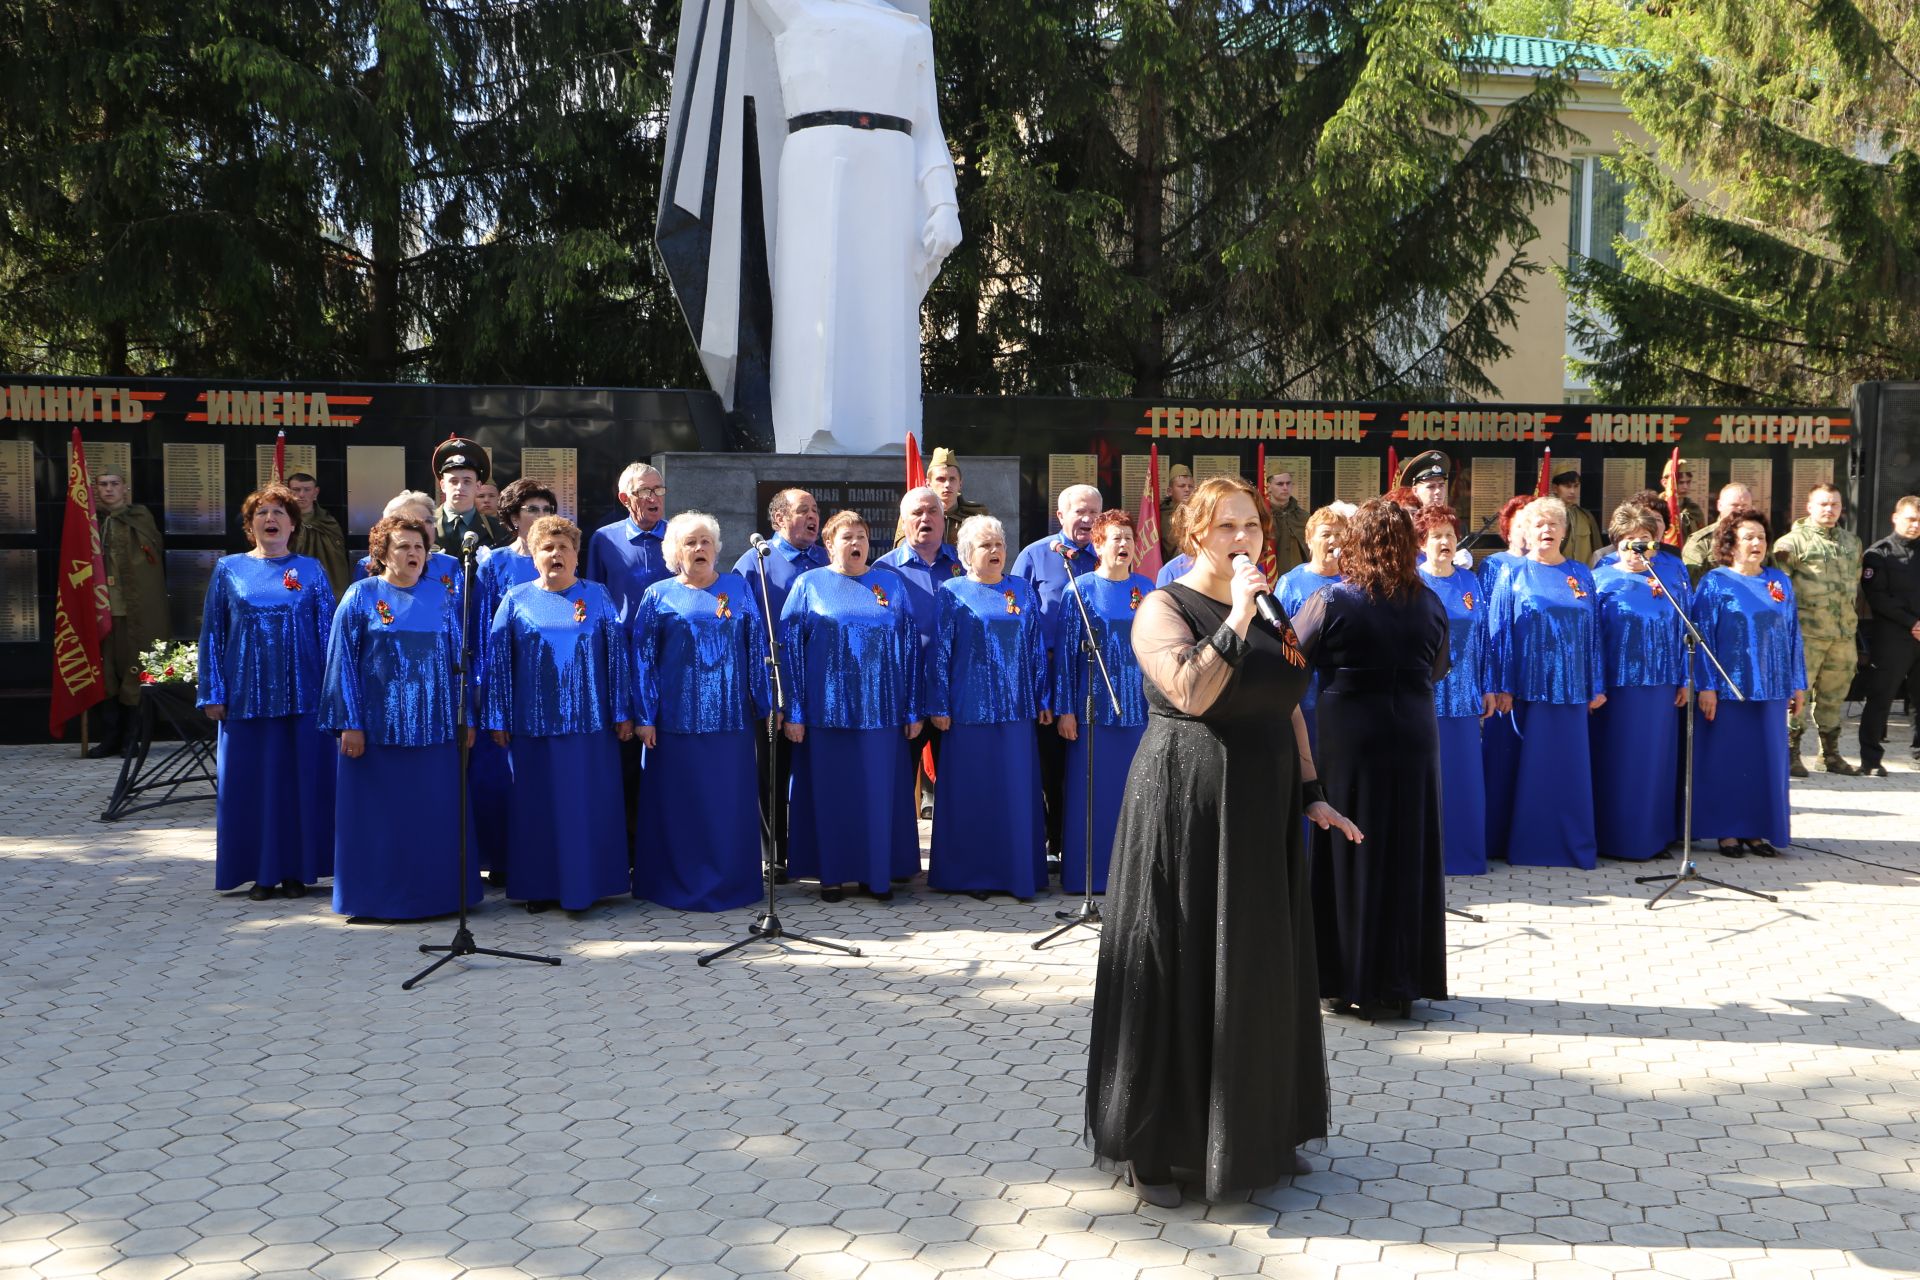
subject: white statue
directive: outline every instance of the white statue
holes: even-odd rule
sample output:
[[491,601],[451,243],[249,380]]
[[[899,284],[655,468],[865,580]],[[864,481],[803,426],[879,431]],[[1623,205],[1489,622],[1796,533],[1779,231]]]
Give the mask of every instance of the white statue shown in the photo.
[[683,8],[658,229],[659,245],[712,384],[728,408],[771,421],[780,452],[871,452],[897,448],[920,423],[920,310],[927,288],[961,237],[952,163],[938,120],[931,34],[924,13],[878,0],[688,0]]

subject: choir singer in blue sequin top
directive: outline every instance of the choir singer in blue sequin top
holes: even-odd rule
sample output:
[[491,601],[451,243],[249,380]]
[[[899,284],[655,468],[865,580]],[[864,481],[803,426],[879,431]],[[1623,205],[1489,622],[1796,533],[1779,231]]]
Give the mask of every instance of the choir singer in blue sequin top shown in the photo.
[[958,531],[957,554],[967,573],[942,583],[935,592],[936,633],[927,650],[925,710],[944,736],[940,767],[943,801],[936,806],[928,868],[929,888],[977,893],[1004,892],[1026,901],[1046,884],[1043,816],[1034,725],[1050,723],[1046,646],[1036,592],[1027,578],[1008,575],[1005,530],[998,519],[985,514],[965,520]]
[[[414,518],[389,518],[379,521],[369,533],[369,553],[379,574],[358,580],[347,590],[334,613],[321,708],[321,727],[339,736],[333,908],[337,913],[369,921],[420,919],[457,911],[461,886],[458,814],[461,756],[456,737],[456,666],[460,621],[453,589],[425,576],[431,526]],[[474,856],[472,819],[465,823],[469,846],[464,889],[469,906],[482,899],[479,864]]]
[[1423,507],[1414,517],[1416,531],[1422,540],[1425,557],[1419,567],[1422,581],[1445,605],[1449,630],[1450,671],[1433,685],[1441,775],[1444,871],[1449,875],[1485,874],[1488,869],[1486,842],[1486,795],[1482,750],[1482,722],[1491,716],[1495,699],[1488,689],[1487,633],[1488,597],[1474,569],[1455,566],[1454,557],[1458,548],[1456,515],[1449,506]]
[[913,812],[909,754],[899,744],[920,735],[918,636],[906,591],[897,573],[869,566],[869,526],[856,512],[841,511],[821,531],[830,564],[801,574],[786,599],[779,631],[788,704],[785,736],[796,745],[790,824],[789,874],[796,878],[819,877],[823,901],[840,901],[844,884],[857,881],[880,900],[891,900],[891,884],[911,878],[919,869],[918,829]]
[[662,540],[666,565],[676,576],[648,586],[631,617],[635,727],[650,761],[641,782],[638,828],[633,853],[633,895],[679,910],[719,911],[751,904],[761,893],[761,835],[754,727],[770,713],[766,628],[752,589],[740,574],[718,572],[721,543],[717,521],[703,512],[684,512],[669,520]]
[[253,550],[219,559],[208,584],[199,645],[199,704],[218,725],[215,888],[224,891],[251,882],[250,899],[303,896],[307,886],[333,873],[334,742],[316,723],[326,651],[335,595],[319,560],[288,552],[299,519],[296,499],[286,487],[273,483],[249,495],[241,506],[241,524]]
[[557,905],[576,911],[630,889],[618,742],[632,737],[628,636],[606,587],[578,577],[580,529],[558,515],[535,520],[525,538],[540,577],[507,590],[493,618],[486,644],[484,725],[509,752],[515,786],[510,805],[506,894],[536,912]]
[[1154,583],[1133,570],[1138,558],[1134,519],[1122,509],[1103,511],[1093,527],[1093,545],[1099,558],[1098,569],[1075,580],[1086,600],[1096,645],[1111,677],[1118,711],[1097,666],[1092,670],[1093,724],[1090,731],[1084,722],[1089,676],[1082,641],[1088,631],[1077,607],[1068,599],[1052,664],[1052,706],[1059,735],[1067,741],[1063,814],[1062,889],[1070,893],[1084,893],[1087,858],[1087,753],[1090,735],[1094,741],[1092,849],[1094,892],[1105,893],[1115,825],[1129,770],[1148,720],[1142,672],[1131,642],[1132,621]]

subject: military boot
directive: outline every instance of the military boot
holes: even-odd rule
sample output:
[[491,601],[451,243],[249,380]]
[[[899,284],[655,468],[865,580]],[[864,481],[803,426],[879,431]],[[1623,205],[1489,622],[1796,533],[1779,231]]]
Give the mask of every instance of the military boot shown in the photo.
[[100,722],[101,737],[85,755],[90,759],[98,759],[121,756],[124,751],[127,723],[131,716],[131,711],[116,700],[110,699],[94,708]]
[[1839,746],[1839,730],[1820,731],[1820,737],[1824,767],[1829,774],[1841,776],[1857,776],[1858,770],[1841,756]]
[[1808,778],[1810,774],[1804,763],[1801,753],[1801,742],[1803,734],[1799,732],[1793,732],[1790,739],[1789,769],[1790,777],[1795,778]]

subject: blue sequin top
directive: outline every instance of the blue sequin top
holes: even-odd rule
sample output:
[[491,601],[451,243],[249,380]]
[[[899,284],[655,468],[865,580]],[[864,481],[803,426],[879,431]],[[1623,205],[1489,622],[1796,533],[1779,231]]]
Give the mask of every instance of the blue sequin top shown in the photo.
[[1047,660],[1036,591],[1025,579],[1007,575],[991,586],[964,577],[944,583],[937,594],[937,636],[928,648],[924,712],[931,716],[951,716],[956,724],[974,725],[1029,721],[1048,705]]
[[[1651,565],[1653,572],[1670,591],[1684,604],[1690,600],[1692,592],[1691,578],[1684,560],[1668,546],[1662,544],[1656,546],[1652,554]],[[1600,569],[1616,565],[1619,559],[1617,547],[1602,555],[1593,567],[1597,579]]]
[[[1308,562],[1301,564],[1283,574],[1274,586],[1274,596],[1288,618],[1293,617],[1315,593],[1328,585],[1341,580],[1340,574],[1323,575],[1313,571]],[[1304,715],[1311,716],[1316,712],[1320,676],[1318,668],[1312,668],[1310,672],[1308,685],[1299,702]]]
[[[1615,564],[1599,569],[1593,576],[1599,596],[1606,688],[1676,686],[1685,682],[1685,628],[1668,597],[1676,589],[1654,573],[1632,574]],[[1684,609],[1689,605],[1690,591],[1683,587],[1670,598]]]
[[[1717,567],[1703,577],[1694,594],[1692,615],[1696,627],[1748,700],[1784,701],[1806,687],[1805,664],[1794,592],[1789,577],[1770,565],[1757,576],[1745,576],[1728,567]],[[1698,688],[1731,697],[1713,664],[1702,657],[1697,660]]]
[[858,577],[823,568],[802,573],[790,592],[780,622],[780,639],[789,700],[788,721],[834,729],[897,728],[922,717],[919,705],[920,648],[911,607],[899,576],[891,571],[871,568]]
[[[420,579],[421,584],[436,583],[456,602],[455,611],[457,617],[459,596],[464,583],[464,572],[460,562],[456,557],[437,551],[430,551]],[[375,577],[370,556],[363,556],[358,562],[359,571],[365,577]],[[476,581],[480,569],[476,567]]]
[[[1096,572],[1075,580],[1085,597],[1100,657],[1105,661],[1119,705],[1118,717],[1097,667],[1092,674],[1094,693],[1094,724],[1101,726],[1139,727],[1146,723],[1147,711],[1142,672],[1131,644],[1131,626],[1141,600],[1155,588],[1152,582],[1138,573],[1116,581],[1102,577]],[[1088,668],[1081,647],[1085,628],[1078,607],[1069,599],[1053,661],[1051,705],[1055,713],[1085,717]]]
[[1505,576],[1527,560],[1524,556],[1503,550],[1488,555],[1474,568],[1489,604]]
[[1606,691],[1595,584],[1590,569],[1569,559],[1550,567],[1529,559],[1503,573],[1492,599],[1488,622],[1490,661],[1494,691],[1511,694],[1516,700],[1561,705],[1586,704]]
[[199,647],[198,706],[223,705],[227,719],[271,718],[315,712],[319,707],[327,645],[335,604],[325,572],[318,559],[296,555],[268,558],[235,553],[217,561],[207,589]]
[[319,725],[330,731],[362,730],[369,745],[420,747],[452,742],[456,731],[452,667],[457,657],[459,616],[442,584],[423,579],[409,588],[396,587],[377,577],[355,581],[337,605],[328,650]]
[[647,588],[630,620],[634,687],[633,722],[675,734],[743,731],[768,713],[770,702],[766,632],[753,588],[739,574],[722,572],[711,585],[699,589],[668,578]]
[[1422,570],[1421,580],[1443,602],[1448,620],[1450,672],[1433,686],[1436,715],[1445,718],[1482,716],[1484,694],[1489,691],[1487,628],[1489,602],[1474,571],[1456,568],[1444,577]]
[[922,650],[923,667],[926,659],[926,649],[938,633],[938,592],[947,582],[964,576],[965,572],[951,546],[942,542],[937,550],[934,561],[929,565],[912,547],[903,545],[878,558],[874,565],[898,572],[909,595]]
[[537,580],[540,575],[530,555],[515,552],[509,546],[485,550],[476,568],[473,622],[473,662],[477,683],[483,682],[487,664],[487,643],[493,618],[503,597],[512,587]]
[[604,585],[579,579],[567,591],[549,591],[538,581],[509,588],[492,619],[487,643],[483,724],[486,728],[533,736],[557,736],[608,730],[631,715],[630,662],[625,628]]

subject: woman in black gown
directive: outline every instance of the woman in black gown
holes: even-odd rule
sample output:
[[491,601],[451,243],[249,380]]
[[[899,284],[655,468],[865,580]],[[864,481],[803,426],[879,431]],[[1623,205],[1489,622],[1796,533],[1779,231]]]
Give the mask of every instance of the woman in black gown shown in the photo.
[[1410,516],[1394,503],[1376,498],[1354,516],[1342,554],[1343,579],[1307,600],[1293,620],[1303,651],[1320,676],[1319,773],[1330,801],[1369,833],[1364,846],[1355,845],[1336,829],[1313,833],[1315,928],[1319,949],[1320,992],[1335,1012],[1405,1017],[1414,998],[1446,999],[1445,911],[1438,725],[1431,686],[1451,667],[1446,605],[1422,582],[1415,566],[1417,539]]
[[1184,548],[1196,561],[1186,574],[1141,602],[1131,638],[1145,681],[1150,720],[1130,772],[1116,832],[1092,1019],[1087,1102],[1087,1130],[1098,1157],[1125,1170],[1142,1199],[1161,1206],[1181,1203],[1175,1176],[1195,1176],[1209,1199],[1263,1187],[1306,1169],[1295,1148],[1327,1134],[1328,1100],[1302,812],[1321,826],[1335,825],[1357,842],[1361,834],[1321,799],[1298,703],[1308,670],[1291,630],[1256,620],[1255,598],[1269,587],[1256,567],[1269,520],[1250,486],[1236,477],[1212,477],[1185,506]]

